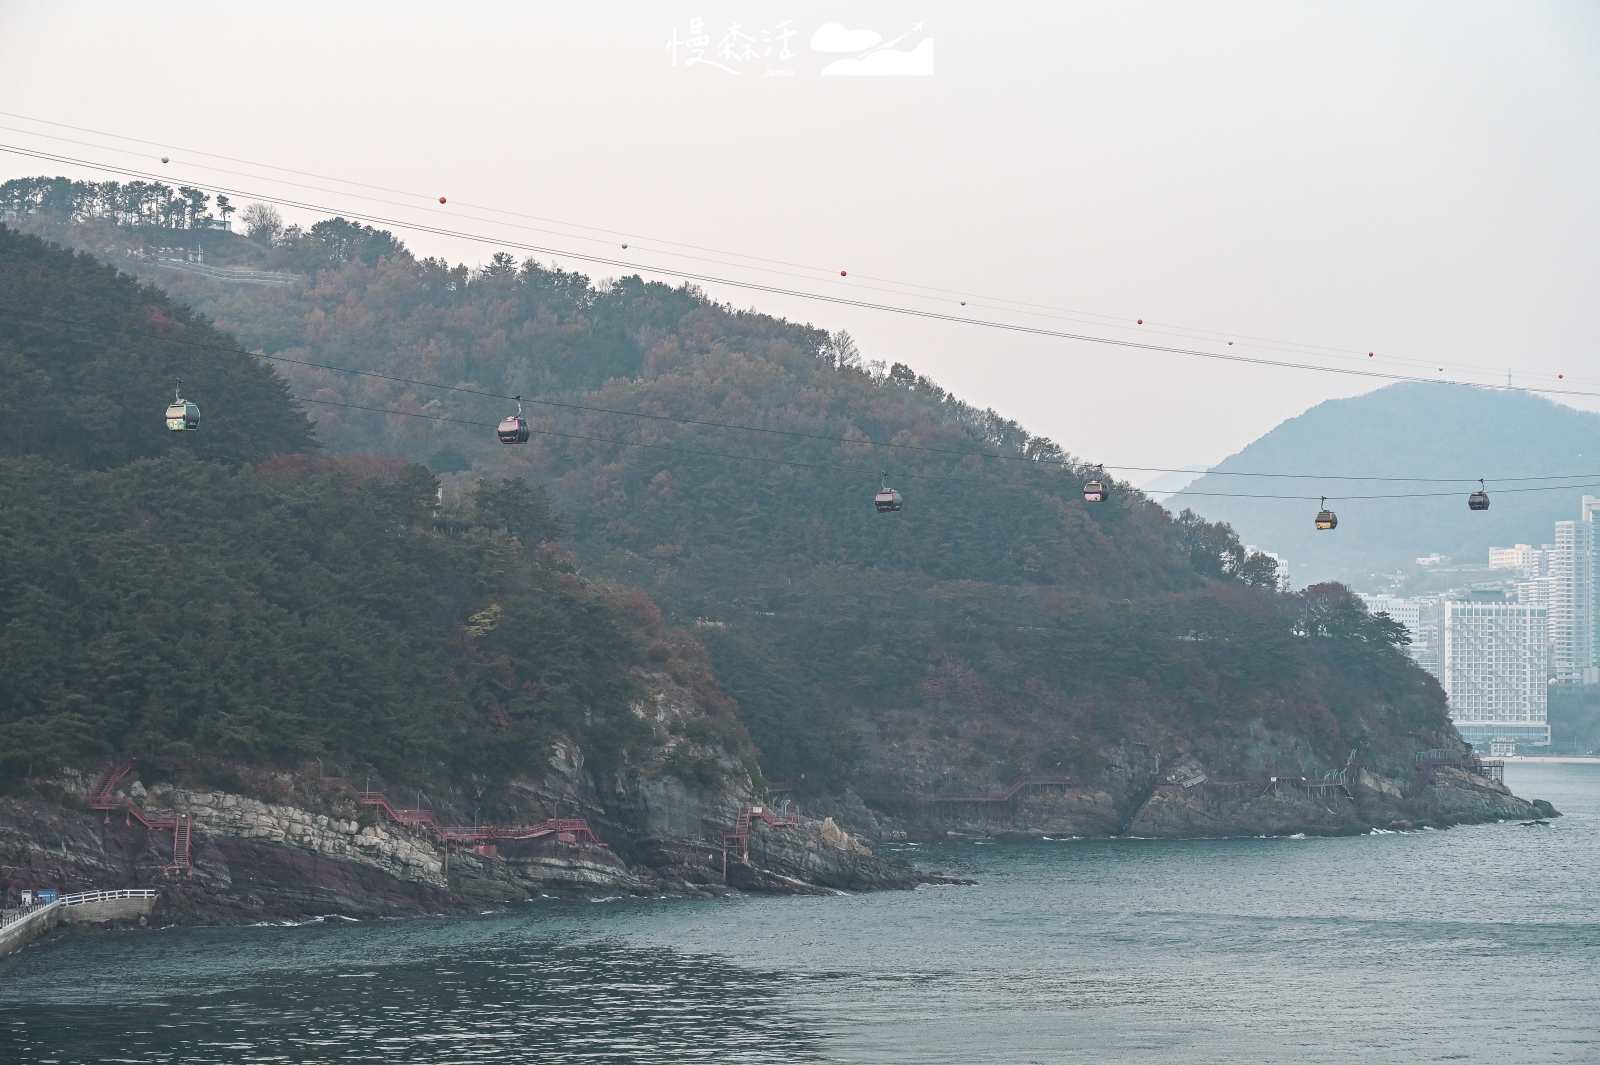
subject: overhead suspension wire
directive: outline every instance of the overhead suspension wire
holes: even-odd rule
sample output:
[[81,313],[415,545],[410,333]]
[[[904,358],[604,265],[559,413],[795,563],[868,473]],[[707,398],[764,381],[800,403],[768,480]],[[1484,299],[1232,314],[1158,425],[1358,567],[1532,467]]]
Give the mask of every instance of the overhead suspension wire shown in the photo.
[[[868,301],[621,260],[605,256],[488,237],[479,234],[361,212],[348,211],[267,194],[212,184],[211,189],[312,211],[341,213],[356,219],[388,225],[400,229],[572,259],[638,272],[642,270],[688,281],[722,285],[752,291],[931,320],[1056,339],[1064,339],[1161,354],[1177,354],[1239,364],[1301,370],[1388,381],[1435,384],[1455,384],[1497,390],[1553,395],[1592,396],[1600,394],[1581,390],[1451,380],[1346,367],[1328,366],[1156,344],[1147,342],[1064,331]],[[56,162],[73,164],[104,172],[161,180],[160,174],[103,164],[0,142],[0,151]]]
[[[852,467],[785,458],[735,454],[537,428],[529,426],[529,434],[545,437],[691,455],[732,461],[821,470],[871,478],[874,474],[870,466]],[[1298,500],[1323,498],[1343,501],[1373,499],[1400,499],[1456,496],[1459,492],[1426,492],[1325,496],[1277,494],[1208,492],[1174,492],[1166,495],[1196,495],[1217,497]],[[296,397],[296,402],[483,428],[495,428],[498,423],[312,398]],[[994,487],[1017,488],[1041,487],[1031,483],[956,476],[936,473],[900,471],[895,476],[906,479],[961,483],[980,483]],[[1501,492],[1538,492],[1600,487],[1600,480],[1588,483],[1496,489]],[[250,352],[227,347],[228,353],[253,357]],[[953,452],[954,454],[1000,457],[971,452]],[[1063,473],[1072,472],[1064,463],[1060,468]],[[473,391],[478,395],[492,396],[496,394]],[[834,443],[833,437],[815,437]],[[850,443],[839,437],[838,444]],[[1310,477],[1313,475],[1281,475]]]
[[[228,345],[202,342],[9,307],[0,306],[0,313],[24,317],[210,351],[248,355],[255,358],[486,398],[509,400],[592,413],[599,413],[655,421],[741,431],[843,445],[850,442],[841,436],[810,433],[630,411],[552,400],[544,400],[397,376],[332,364],[252,352]],[[956,456],[1027,462],[1040,468],[1059,466],[1063,471],[1104,469],[1133,470],[1144,472],[1194,472],[1198,471],[1080,462],[1076,468],[1064,459],[1035,459],[1028,456],[867,440],[861,442],[874,446]],[[1313,480],[1335,480],[1369,482],[1436,483],[1468,483],[1485,478],[1401,477],[1380,475],[1312,474],[1220,470],[1198,475],[1208,475]],[[490,427],[496,424],[317,400],[301,400],[325,404]],[[1530,481],[1569,480],[1576,478],[1600,477],[1600,474],[1574,473],[1570,474],[1487,478],[1499,484]],[[1162,495],[1211,495],[1218,494],[1183,490]],[[1290,496],[1251,496],[1255,498],[1302,498]],[[571,437],[622,443],[608,438]],[[539,431],[543,435],[565,435]],[[632,446],[651,447],[656,445],[637,444]]]
[[[1307,495],[1228,493],[1179,490],[1175,492],[1162,494],[1168,497],[1179,495],[1208,496],[1238,498],[1307,500],[1332,500],[1336,501],[1449,497],[1454,498],[1460,495],[1460,491],[1444,492],[1417,492],[1382,494],[1348,495]],[[1587,483],[1497,488],[1495,494],[1570,490],[1600,487],[1600,480]]]
[[[1097,320],[1094,324],[1127,324],[1127,315],[1119,316],[1012,299],[864,274],[857,277],[897,285],[899,289],[877,289],[872,286],[851,285],[853,288],[866,287],[872,290],[933,299],[942,297],[921,296],[916,292],[901,292],[900,288],[942,293],[946,296],[962,296],[1010,306],[989,308],[1062,320],[1083,321],[1087,318]],[[1150,331],[1166,335],[1225,340],[1230,344],[1235,340],[1250,341],[1252,345],[1271,349],[1334,357],[1360,357],[1359,351],[1328,346],[1294,342],[1190,326],[1172,325],[1171,328],[1154,328]],[[181,148],[186,153],[284,173],[424,200],[433,199],[421,193],[384,186],[189,148]],[[807,280],[839,284],[831,278],[832,269],[661,238],[645,237],[653,243],[711,253],[743,260],[791,267],[826,275],[821,277],[806,277]],[[630,236],[629,231],[594,226],[490,206],[458,201],[458,205],[503,216],[528,219],[606,235],[605,241]],[[38,124],[93,134],[102,137],[150,146],[162,145],[171,148],[170,144],[35,117],[13,112],[0,111],[2,115]],[[132,155],[141,154],[125,149],[62,137],[34,130],[8,126],[0,126],[5,129],[31,136],[66,142],[100,150]],[[434,208],[410,203],[398,204],[392,201],[292,182],[283,183],[338,195],[352,195],[414,210],[438,213]],[[518,228],[587,240],[601,241],[602,238],[522,226]],[[259,175],[238,172],[191,162],[189,165],[241,177],[261,179]],[[1500,369],[1468,364],[1448,364],[1457,368],[1472,371],[1499,373]],[[1435,360],[1388,356],[1391,360],[1418,365],[1434,364]],[[740,268],[743,264],[705,259],[695,256],[681,256],[699,261],[710,261]],[[665,254],[676,255],[681,254],[666,249]],[[496,224],[493,219],[476,219]],[[1042,311],[1058,313],[1038,314]]]
[[[1095,324],[1126,324],[1127,317],[1024,301],[871,275],[859,274],[858,278],[883,282],[900,287],[896,289],[877,289],[872,286],[851,285],[855,288],[865,287],[875,291],[886,291],[898,295],[910,295],[933,300],[958,295],[1009,306],[990,308],[1063,320],[1082,321],[1093,318]],[[1202,334],[1208,338],[1228,338],[1251,341],[1260,346],[1315,355],[1352,356],[1357,357],[1361,354],[1355,350],[1286,341],[1174,324],[1170,329],[1151,329],[1164,335],[1191,336]],[[193,149],[181,148],[186,153],[238,163],[243,165],[383,192],[423,200],[432,198],[417,192],[378,185]],[[504,216],[528,219],[608,235],[602,238],[522,226],[515,227],[580,239],[610,242],[614,239],[631,236],[628,231],[594,226],[462,201],[457,205]],[[644,237],[652,243],[706,252],[752,262],[785,266],[825,275],[821,277],[805,277],[809,280],[839,284],[831,278],[832,269],[661,238]],[[174,147],[169,144],[34,117],[0,110],[0,114],[30,122],[89,133],[99,136],[144,145]],[[142,154],[130,150],[57,136],[33,130],[0,125],[0,129],[127,155]],[[282,182],[295,187],[341,195],[355,195],[361,198],[431,213],[440,213],[435,208],[409,203],[399,204],[392,201],[292,182]],[[261,180],[261,176],[190,162],[191,166],[236,176]],[[743,264],[692,256],[681,256],[699,261],[718,262],[722,265],[739,266]],[[922,296],[917,292],[902,292],[902,288],[939,293],[943,296]],[[1421,364],[1423,360],[1400,359],[1404,361]],[[1485,367],[1470,366],[1466,369],[1487,370]],[[677,255],[681,254],[666,249],[665,254]],[[493,219],[478,219],[493,223]],[[764,269],[760,267],[746,267],[753,269]]]
[[[1010,304],[1012,307],[994,306],[987,309],[1006,311],[1054,320],[1083,322],[1092,325],[1126,325],[1127,318],[1084,311],[1080,311],[1010,300],[1003,297],[983,296],[953,290],[933,288],[899,280],[858,274],[857,281],[847,286],[854,291],[863,290],[949,303],[944,296],[927,296],[915,291],[904,291],[908,289],[922,289],[942,292],[952,295],[964,295],[998,304]],[[610,244],[616,243],[616,238],[627,236],[623,231],[604,229],[496,208],[483,206],[457,201],[455,206],[472,208],[494,214],[544,221],[574,229],[584,229],[610,235],[603,238],[500,221],[496,219],[468,216],[473,221],[478,221],[493,225],[505,225],[517,229],[560,237]],[[1239,339],[1256,341],[1255,346],[1296,353],[1334,357],[1352,357],[1358,353],[1348,350],[1250,337],[1239,334],[1223,334],[1215,331],[1181,327],[1159,328],[1153,325],[1146,331],[1169,336],[1189,337],[1193,339],[1234,336]],[[428,214],[446,214],[452,217],[462,217],[458,211],[444,212],[425,204],[403,203],[372,196],[267,177],[267,180],[292,187],[339,196],[352,195],[361,199]],[[787,271],[748,266],[744,263],[728,262],[726,258],[720,259],[686,254],[669,250],[642,248],[638,250],[658,250],[678,258],[698,262],[705,262],[742,269],[752,269],[785,277],[792,277],[809,282],[836,285],[842,284],[834,277],[791,273]],[[832,273],[819,267],[710,248],[673,241],[647,238],[653,243],[713,252],[722,256],[768,263],[819,273]],[[422,198],[421,194],[372,185],[324,175],[311,174],[291,169],[239,160],[233,160],[269,169],[319,178],[323,180],[394,193],[399,195]],[[10,126],[0,125],[0,129],[75,144],[100,150],[132,155],[142,154],[119,148],[109,147]],[[189,164],[200,169],[251,179],[261,180],[260,175],[252,174],[194,163]],[[884,282],[897,288],[886,288],[858,283],[862,278]],[[273,199],[264,193],[240,193],[266,199]],[[286,205],[304,206],[285,200],[275,200]],[[385,221],[386,224],[400,226],[404,224],[396,221]],[[372,217],[346,211],[353,217]],[[318,207],[317,210],[335,210],[327,207]],[[101,132],[102,136],[118,136]],[[628,248],[629,243],[623,243],[621,247]],[[575,253],[567,253],[575,257],[582,257]],[[233,157],[215,156],[219,158],[232,159]],[[211,154],[201,152],[196,154],[207,155]],[[1207,334],[1203,338],[1196,334]],[[1400,360],[1417,362],[1420,360]],[[140,143],[157,143],[140,141]]]

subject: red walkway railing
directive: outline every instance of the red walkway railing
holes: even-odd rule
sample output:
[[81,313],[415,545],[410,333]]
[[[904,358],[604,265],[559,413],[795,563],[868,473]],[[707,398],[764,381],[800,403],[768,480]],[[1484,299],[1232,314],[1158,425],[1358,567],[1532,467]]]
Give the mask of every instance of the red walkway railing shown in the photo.
[[[396,808],[382,792],[356,791],[359,803],[376,808],[387,821],[423,830],[445,843],[466,841],[481,844],[497,840],[522,840],[552,837],[561,842],[580,842],[601,847],[609,846],[598,840],[584,818],[553,818],[534,824],[506,825],[444,826],[428,810]],[[348,784],[339,778],[323,778],[328,783]]]
[[[361,804],[375,807],[387,821],[430,834],[447,848],[458,842],[470,842],[490,854],[493,841],[537,839],[551,837],[560,842],[579,842],[604,848],[609,846],[598,840],[584,818],[552,818],[535,824],[454,826],[442,825],[429,810],[397,808],[380,792],[359,792],[339,777],[322,777],[325,784],[345,787],[355,793]],[[105,811],[105,823],[110,824],[110,812],[124,810],[127,825],[136,819],[149,830],[170,830],[174,833],[173,859],[163,870],[168,874],[179,870],[192,875],[193,818],[188,815],[178,815],[174,821],[153,817],[129,797],[116,795],[116,785],[133,769],[134,759],[126,759],[106,769],[90,789],[87,802],[91,809]]]
[[744,861],[749,861],[749,837],[753,822],[759,820],[775,827],[797,827],[799,823],[799,816],[774,812],[769,806],[759,806],[741,807],[735,826],[723,836],[723,877],[726,884],[727,870],[727,858],[730,841],[741,847]]
[[90,790],[87,803],[93,809],[105,811],[104,823],[109,824],[111,810],[124,810],[126,818],[125,823],[131,825],[132,819],[137,819],[149,830],[171,830],[174,834],[173,859],[163,870],[164,875],[179,871],[192,875],[193,869],[190,858],[192,834],[192,818],[181,814],[174,820],[152,818],[130,797],[116,797],[115,789],[118,782],[131,771],[135,760],[127,759],[110,767],[104,771]]

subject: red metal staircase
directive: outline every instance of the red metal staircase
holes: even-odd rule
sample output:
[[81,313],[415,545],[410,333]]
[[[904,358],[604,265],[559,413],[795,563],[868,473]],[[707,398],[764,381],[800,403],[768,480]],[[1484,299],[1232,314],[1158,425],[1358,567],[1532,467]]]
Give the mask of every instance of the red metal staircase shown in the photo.
[[723,876],[726,883],[728,849],[731,842],[740,848],[743,860],[749,861],[749,837],[754,820],[760,820],[774,827],[796,827],[800,824],[798,815],[776,813],[767,805],[758,806],[741,807],[736,823],[732,830],[724,834],[723,855]]
[[173,859],[163,870],[167,876],[178,870],[191,875],[193,870],[190,858],[193,819],[181,814],[174,820],[152,819],[132,798],[116,796],[116,785],[133,767],[134,759],[126,759],[103,772],[90,792],[87,801],[90,808],[104,811],[106,824],[110,824],[110,811],[121,809],[125,811],[127,825],[136,818],[149,830],[171,830],[174,834]]

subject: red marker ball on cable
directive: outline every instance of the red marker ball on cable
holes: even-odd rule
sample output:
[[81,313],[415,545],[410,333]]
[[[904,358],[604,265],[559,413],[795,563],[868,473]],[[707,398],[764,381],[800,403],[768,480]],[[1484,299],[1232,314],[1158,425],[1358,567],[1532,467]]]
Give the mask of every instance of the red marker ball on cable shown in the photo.
[[1143,320],[1142,319],[1138,319],[1136,323],[1137,324],[1141,325],[1143,324]]
[[843,270],[840,271],[840,276],[847,276],[847,272]]
[[444,204],[447,202],[446,197],[442,196],[439,199],[439,203]]

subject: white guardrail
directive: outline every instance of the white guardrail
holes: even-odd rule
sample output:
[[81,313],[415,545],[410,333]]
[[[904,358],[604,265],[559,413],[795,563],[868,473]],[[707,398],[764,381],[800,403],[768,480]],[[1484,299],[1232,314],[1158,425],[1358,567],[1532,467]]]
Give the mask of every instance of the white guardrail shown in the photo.
[[57,900],[56,902],[36,903],[13,910],[7,910],[0,914],[0,935],[11,927],[27,919],[42,910],[59,905],[61,901]]
[[220,267],[191,261],[158,256],[156,260],[158,265],[169,268],[186,270],[199,273],[219,280],[250,283],[284,285],[293,285],[299,275],[291,274]]
[[94,891],[62,896],[51,902],[33,903],[27,906],[0,911],[0,933],[44,910],[58,906],[71,906],[103,901],[126,899],[153,899],[160,893],[154,889],[121,889],[117,890]]
[[152,889],[123,889],[119,890],[97,891],[61,896],[58,901],[65,906],[79,905],[85,903],[123,899],[140,899],[155,898],[159,891]]

